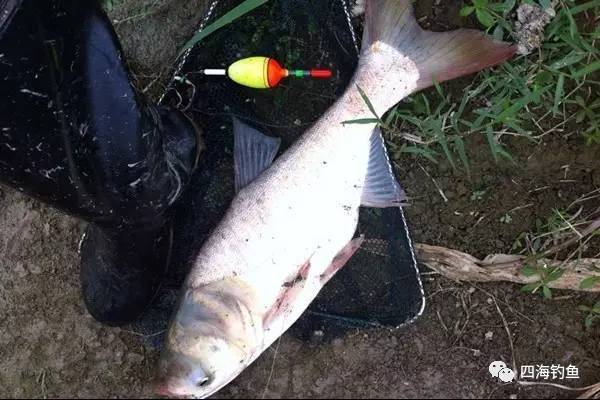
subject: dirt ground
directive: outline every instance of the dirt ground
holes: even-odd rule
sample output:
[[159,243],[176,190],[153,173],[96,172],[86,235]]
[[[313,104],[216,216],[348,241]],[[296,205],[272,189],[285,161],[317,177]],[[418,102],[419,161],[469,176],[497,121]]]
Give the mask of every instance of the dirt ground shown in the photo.
[[[423,270],[427,297],[426,312],[413,325],[397,330],[354,331],[332,341],[301,341],[288,333],[230,385],[221,391],[216,397],[290,397],[495,398],[574,397],[578,394],[550,387],[501,384],[490,376],[487,368],[492,361],[501,360],[512,366],[543,364],[575,365],[579,368],[580,379],[551,382],[580,387],[600,382],[600,326],[586,330],[577,306],[599,300],[590,294],[556,291],[552,301],[520,292],[518,286],[507,284],[458,284]],[[0,361],[0,397],[153,397],[150,384],[157,356],[156,350],[144,346],[139,335],[127,328],[107,328],[97,323],[87,314],[79,293],[77,246],[85,224],[59,213],[8,188],[0,187]],[[415,241],[461,249],[479,257],[492,252],[508,252],[517,235],[532,228],[537,218],[546,218],[554,207],[562,208],[580,196],[600,186],[600,147],[585,146],[580,137],[558,134],[539,145],[514,140],[508,145],[518,167],[506,162],[494,163],[482,141],[469,143],[473,175],[471,181],[443,164],[436,166],[409,157],[399,167],[402,182],[413,202],[407,213]],[[139,75],[171,63],[177,49],[193,29],[203,11],[192,2],[178,0],[165,3],[156,13],[116,25],[124,46]],[[117,20],[133,15],[127,5],[144,3],[131,0],[124,6],[116,3],[110,18]],[[512,209],[510,224],[499,220]],[[472,199],[473,192],[486,190],[481,199]],[[449,200],[444,202],[432,178]]]

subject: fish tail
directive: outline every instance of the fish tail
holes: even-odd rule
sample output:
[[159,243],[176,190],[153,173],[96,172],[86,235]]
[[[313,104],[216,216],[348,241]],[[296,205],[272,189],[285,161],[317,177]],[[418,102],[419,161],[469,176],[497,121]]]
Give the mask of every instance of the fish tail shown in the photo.
[[[497,41],[483,32],[477,30],[461,29],[449,32],[436,32],[426,31],[421,28],[415,18],[411,0],[368,0],[366,4],[365,26],[362,58],[374,61],[364,69],[379,68],[388,74],[395,70],[406,69],[411,66],[415,75],[412,83],[404,92],[398,91],[398,97],[389,99],[398,102],[407,94],[429,87],[435,82],[441,82],[473,73],[492,66],[499,64],[515,54],[516,46],[505,42]],[[376,53],[382,53],[393,51],[396,56],[376,57]],[[386,59],[392,65],[381,65],[386,63]]]

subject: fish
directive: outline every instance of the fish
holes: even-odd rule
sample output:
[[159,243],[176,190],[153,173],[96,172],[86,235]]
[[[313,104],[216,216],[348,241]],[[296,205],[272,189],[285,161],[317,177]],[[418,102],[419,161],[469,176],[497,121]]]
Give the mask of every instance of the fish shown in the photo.
[[[405,204],[406,196],[393,174],[380,129],[366,118],[382,114],[409,95],[432,85],[500,64],[515,53],[515,45],[494,40],[483,32],[464,29],[440,33],[423,30],[417,23],[410,0],[370,0],[365,3],[365,24],[361,53],[355,74],[344,93],[289,149],[276,159],[280,142],[239,121],[234,120],[234,154],[236,194],[222,220],[217,224],[192,261],[190,271],[182,287],[178,304],[171,320],[157,367],[156,391],[164,396],[204,398],[215,393],[233,380],[268,348],[301,316],[323,287],[360,247],[365,237],[355,235],[360,207],[397,207]],[[349,123],[361,118],[363,123]]]

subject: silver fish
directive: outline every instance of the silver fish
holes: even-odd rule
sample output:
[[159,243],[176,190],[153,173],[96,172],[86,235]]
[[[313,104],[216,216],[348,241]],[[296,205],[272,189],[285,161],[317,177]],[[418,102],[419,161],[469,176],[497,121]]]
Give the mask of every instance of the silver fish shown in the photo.
[[402,205],[404,196],[392,173],[381,135],[375,124],[344,124],[344,121],[373,116],[358,87],[365,93],[376,113],[380,116],[405,97],[432,84],[465,75],[500,63],[515,53],[514,46],[494,40],[480,32],[471,30],[435,33],[422,30],[415,20],[410,0],[372,0],[366,2],[365,26],[362,50],[358,68],[345,94],[286,152],[271,164],[277,150],[278,142],[236,121],[235,140],[236,186],[240,189],[226,214],[202,247],[184,284],[178,308],[171,322],[158,369],[158,393],[178,397],[208,397],[234,379],[299,318],[324,285],[346,262],[360,246],[362,237],[353,239],[357,225],[359,206],[389,207]]

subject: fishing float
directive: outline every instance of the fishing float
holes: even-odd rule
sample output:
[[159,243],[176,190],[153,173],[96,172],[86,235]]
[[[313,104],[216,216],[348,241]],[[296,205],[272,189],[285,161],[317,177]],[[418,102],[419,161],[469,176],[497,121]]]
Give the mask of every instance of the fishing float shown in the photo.
[[242,59],[235,62],[226,69],[205,69],[198,72],[208,76],[227,76],[235,82],[241,85],[257,89],[268,89],[277,87],[282,79],[290,77],[305,78],[327,79],[332,77],[332,71],[328,69],[290,70],[285,68],[276,60],[272,58],[256,56]]

